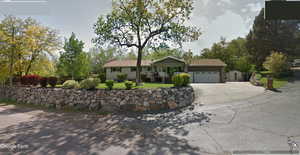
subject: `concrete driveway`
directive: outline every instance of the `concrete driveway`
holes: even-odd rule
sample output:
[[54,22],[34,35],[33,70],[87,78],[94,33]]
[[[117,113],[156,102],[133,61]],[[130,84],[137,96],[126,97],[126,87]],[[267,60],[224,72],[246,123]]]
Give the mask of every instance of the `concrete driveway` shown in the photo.
[[204,104],[204,105],[211,104],[220,104],[236,102],[236,101],[243,100],[260,95],[262,95],[265,91],[266,90],[262,87],[258,87],[254,86],[248,82],[229,82],[225,83],[221,83],[201,84],[191,84],[195,91],[196,98],[195,103]]
[[300,143],[300,81],[294,81],[283,88],[278,92],[273,92],[267,91],[260,95],[230,103],[199,105],[192,106],[182,110],[158,114],[124,115],[111,115],[105,116],[80,114],[76,113],[55,113],[32,109],[14,107],[12,106],[0,106],[0,146],[15,144],[29,146],[18,150],[0,149],[0,154],[5,151],[11,154],[19,153],[28,154],[76,154],[127,155],[152,155],[177,154],[198,155],[215,154],[219,155],[230,154],[236,151],[250,151],[259,154],[263,151],[273,151],[278,154],[288,154],[289,148],[300,149],[295,145]]

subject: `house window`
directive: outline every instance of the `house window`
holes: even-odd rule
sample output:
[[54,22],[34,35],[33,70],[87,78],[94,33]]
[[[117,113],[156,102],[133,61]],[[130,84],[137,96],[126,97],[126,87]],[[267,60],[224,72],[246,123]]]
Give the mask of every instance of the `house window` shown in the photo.
[[111,68],[111,72],[121,72],[121,67],[113,67],[115,68]]
[[131,72],[136,72],[137,68],[135,67],[131,67]]

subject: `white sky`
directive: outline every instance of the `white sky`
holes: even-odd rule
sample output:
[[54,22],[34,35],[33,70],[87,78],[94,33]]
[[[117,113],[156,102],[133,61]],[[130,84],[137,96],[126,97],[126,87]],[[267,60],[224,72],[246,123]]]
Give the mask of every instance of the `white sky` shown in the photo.
[[[69,37],[72,32],[76,33],[77,37],[85,42],[85,49],[87,50],[93,46],[91,39],[95,36],[92,28],[94,23],[96,22],[99,15],[104,15],[110,11],[111,7],[111,0],[30,0],[0,0],[0,19],[2,19],[4,14],[9,14],[18,15],[24,17],[31,16],[43,24],[59,30],[62,37]],[[264,5],[264,0],[195,0],[193,15],[189,23],[200,27],[203,33],[200,40],[192,43],[185,44],[184,49],[191,49],[195,54],[199,54],[202,49],[209,47],[215,42],[219,41],[221,36],[225,37],[229,40],[239,37],[244,37],[249,31],[255,17]]]

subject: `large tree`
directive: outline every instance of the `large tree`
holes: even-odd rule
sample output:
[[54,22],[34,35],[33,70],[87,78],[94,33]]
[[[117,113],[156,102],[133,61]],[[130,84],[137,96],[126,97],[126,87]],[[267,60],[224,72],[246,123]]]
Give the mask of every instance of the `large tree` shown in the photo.
[[220,42],[214,43],[212,47],[210,49],[208,48],[203,49],[201,53],[201,57],[204,58],[209,58],[220,59],[226,63],[227,64],[226,71],[234,70],[238,70],[242,72],[249,72],[250,70],[251,65],[249,61],[248,54],[245,44],[246,44],[246,40],[243,38],[238,38],[233,40],[229,42],[226,41],[222,36]]
[[186,41],[193,41],[198,39],[200,35],[199,29],[195,27],[186,26],[186,21],[189,20],[193,7],[193,1],[189,0],[168,0],[164,1],[158,0],[113,0],[113,8],[111,13],[105,16],[100,16],[94,27],[95,32],[97,36],[93,41],[99,45],[111,44],[129,48],[134,47],[138,50],[136,80],[137,84],[139,84],[141,80],[141,76],[140,76],[143,51],[146,46],[156,46],[164,42],[172,42],[180,46]]
[[262,65],[266,58],[266,57],[270,55],[271,51],[280,51],[288,56],[292,56],[296,54],[298,44],[300,43],[299,36],[299,21],[291,20],[265,20],[264,15],[264,9],[262,9],[257,17],[255,18],[254,23],[252,28],[247,36],[247,41],[246,46],[252,61],[260,69],[262,69]]
[[[59,39],[58,35],[55,30],[53,30],[48,27],[43,26],[33,19],[29,18],[24,19],[11,16],[6,16],[0,23],[0,53],[1,57],[0,61],[2,61],[0,71],[1,69],[1,73],[5,73],[6,75],[1,77],[9,77],[11,86],[12,84],[12,80],[14,75],[22,76],[23,74],[27,74],[31,73],[32,66],[42,63],[45,64],[45,58],[49,60],[48,56],[54,52],[59,48]],[[6,73],[8,70],[8,74]]]
[[23,42],[26,43],[26,49],[29,53],[29,55],[27,58],[28,61],[26,65],[25,71],[25,75],[28,75],[31,70],[33,65],[34,65],[34,62],[42,60],[46,57],[49,56],[53,56],[56,51],[60,48],[60,39],[56,30],[51,29],[51,28],[39,25],[35,20],[29,18],[29,19],[25,20],[25,26],[24,37]]
[[1,21],[0,26],[0,32],[1,52],[4,60],[10,65],[4,67],[8,67],[8,71],[9,75],[8,76],[10,80],[10,85],[12,85],[12,83],[14,72],[14,68],[17,60],[17,56],[21,54],[21,44],[23,28],[23,21],[20,19],[12,16],[8,16],[3,20]]
[[59,76],[66,77],[70,77],[73,79],[79,80],[87,77],[90,71],[90,61],[88,55],[88,54],[83,51],[84,45],[83,41],[77,39],[74,33],[73,32],[71,36],[69,39],[65,39],[64,50],[64,52],[61,52],[61,57],[60,55],[59,61],[57,65],[57,72]]

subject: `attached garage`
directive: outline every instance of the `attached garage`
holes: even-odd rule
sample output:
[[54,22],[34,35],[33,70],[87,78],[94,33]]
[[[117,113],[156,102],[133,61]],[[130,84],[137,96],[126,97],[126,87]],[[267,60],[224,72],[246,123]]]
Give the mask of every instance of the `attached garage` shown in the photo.
[[220,83],[225,81],[224,73],[224,69],[226,66],[226,64],[220,60],[218,59],[198,59],[196,60],[192,60],[189,66],[188,67],[188,71],[190,74],[192,78],[191,82],[194,83]]
[[194,80],[193,83],[219,83],[220,81],[220,73],[217,71],[201,71],[197,72],[191,72],[194,74],[192,75]]

